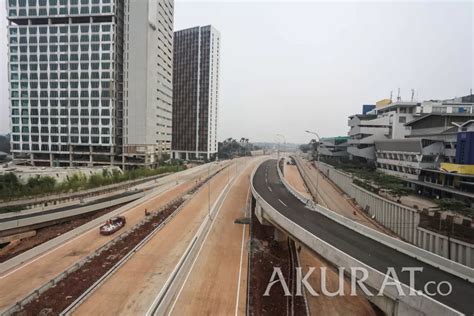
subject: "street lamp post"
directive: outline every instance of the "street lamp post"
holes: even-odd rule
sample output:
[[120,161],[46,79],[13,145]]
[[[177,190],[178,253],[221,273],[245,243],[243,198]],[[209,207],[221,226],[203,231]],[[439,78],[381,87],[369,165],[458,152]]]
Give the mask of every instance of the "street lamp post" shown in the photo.
[[211,190],[210,181],[211,183],[210,174],[210,169],[212,164],[211,161],[208,165],[208,199],[208,215],[210,220],[212,220],[211,213],[211,204],[210,206],[211,200]]
[[317,157],[318,166],[316,167],[317,171],[316,178],[316,203],[318,203],[319,197],[318,199],[319,189],[319,157],[320,159],[319,151],[320,141],[320,137],[317,133],[312,131],[306,130],[305,132],[316,136],[318,140]]
[[286,137],[282,134],[276,134],[276,137],[278,142],[277,157],[277,158],[279,162],[280,150],[280,139],[283,138],[283,140],[286,147]]

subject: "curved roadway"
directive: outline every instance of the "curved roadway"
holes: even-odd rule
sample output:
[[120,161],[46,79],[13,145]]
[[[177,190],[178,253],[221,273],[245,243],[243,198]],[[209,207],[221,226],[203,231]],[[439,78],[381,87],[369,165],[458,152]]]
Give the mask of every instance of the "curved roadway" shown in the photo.
[[267,160],[259,166],[252,181],[256,190],[273,208],[286,217],[312,233],[319,238],[343,251],[343,252],[385,274],[388,267],[394,267],[400,281],[409,286],[409,272],[401,272],[401,267],[423,267],[423,271],[416,273],[415,286],[417,290],[423,290],[426,283],[430,281],[440,282],[447,281],[452,284],[452,291],[450,295],[446,296],[437,295],[432,298],[456,310],[471,316],[474,312],[474,285],[470,282],[436,268],[407,255],[399,252],[374,240],[364,236],[342,225],[335,222],[321,214],[307,208],[286,189],[279,179],[276,160]]

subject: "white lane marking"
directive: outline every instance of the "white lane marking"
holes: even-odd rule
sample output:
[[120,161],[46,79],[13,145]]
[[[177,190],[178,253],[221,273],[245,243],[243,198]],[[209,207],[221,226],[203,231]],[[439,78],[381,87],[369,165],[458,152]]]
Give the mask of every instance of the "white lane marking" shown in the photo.
[[[165,291],[165,289],[166,285],[170,283],[172,278],[174,273],[175,275],[175,271],[179,269],[179,265],[184,259],[187,255],[188,250],[186,250],[183,254],[178,262],[178,263],[175,268],[171,273],[165,283],[165,285],[160,291],[153,301],[153,302],[150,306],[146,314],[146,316],[152,316],[151,312],[154,308],[159,298],[164,296],[163,291]],[[221,191],[217,198],[214,201],[211,208],[213,210],[210,212],[214,211],[218,204],[221,199],[227,191],[229,187],[230,183],[227,183]],[[202,222],[194,236],[191,240],[189,244],[193,243],[198,237],[201,233],[204,222]],[[231,178],[234,180],[235,176]],[[212,228],[212,224],[211,222],[211,226]],[[190,247],[188,244],[188,248]]]
[[271,193],[272,191],[272,190],[268,185],[268,189]]
[[288,206],[282,201],[283,200],[278,199],[278,201],[286,207]]
[[[24,268],[51,253],[60,249],[61,248],[78,239],[84,237],[93,230],[98,228],[103,223],[100,223],[95,226],[81,233],[77,236],[73,238],[68,240],[64,243],[53,248],[32,260],[26,262],[20,266],[1,276],[0,275],[0,280],[1,280],[18,271]],[[133,211],[137,207],[139,207],[145,203],[147,203],[151,200],[159,197],[176,187],[176,185],[173,185],[163,191],[159,192],[151,193],[148,199],[134,206],[127,210],[125,210],[118,214],[124,215],[128,213]],[[172,183],[175,180],[163,184],[164,186]]]
[[[192,263],[192,264],[180,289],[167,315],[171,315],[178,300],[181,294],[183,289],[186,284],[189,277],[201,252],[212,229],[216,220],[213,220],[210,227],[209,228],[196,256]],[[229,189],[226,193],[215,215],[214,219],[216,219],[219,214],[221,209],[225,202],[227,198],[227,196],[239,179],[234,179],[237,181],[234,181]],[[241,174],[242,175],[238,176],[239,178],[243,175]],[[149,313],[146,314],[149,315]]]
[[[100,223],[96,226],[92,227],[88,230],[87,230],[75,237],[66,241],[65,243],[53,248],[47,252],[34,259],[27,262],[15,269],[0,277],[0,280],[25,267],[31,264],[49,254],[60,249],[70,243],[82,237],[84,237],[93,230],[97,228],[103,224]],[[152,196],[147,200],[137,205],[131,207],[131,208],[120,213],[119,214],[125,215],[141,205],[148,202],[153,199],[158,197],[163,194],[166,193],[176,186],[172,186],[159,193],[155,196]],[[167,183],[163,185],[170,184]]]
[[[240,295],[240,288],[242,272],[242,267],[244,250],[245,236],[245,225],[243,225],[242,235],[241,246],[241,251],[240,262],[238,280],[237,295],[236,299],[235,316],[238,316],[238,311]],[[248,203],[250,192],[250,187],[247,194],[246,203]]]

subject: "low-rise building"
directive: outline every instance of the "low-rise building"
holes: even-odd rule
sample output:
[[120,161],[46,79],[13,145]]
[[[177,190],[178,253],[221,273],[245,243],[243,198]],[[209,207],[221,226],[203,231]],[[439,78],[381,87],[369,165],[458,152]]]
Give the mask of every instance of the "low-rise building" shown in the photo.
[[422,170],[428,168],[438,168],[440,158],[443,154],[444,148],[444,143],[440,141],[436,141],[423,138],[396,139],[381,141],[376,141],[375,144],[377,161],[376,162],[377,169],[385,173],[403,178],[417,180]]
[[348,155],[347,149],[349,137],[347,136],[336,136],[338,137],[333,137],[321,138],[318,148],[319,154],[324,157],[333,158],[340,158],[347,157]]
[[385,102],[365,114],[350,115],[348,124],[350,128],[349,132],[348,151],[350,159],[357,160],[361,160],[373,164],[376,158],[375,151],[375,141],[403,138],[409,134],[410,130],[404,125],[408,122],[413,119],[416,114],[416,109],[420,103],[412,102],[401,102],[389,103]]

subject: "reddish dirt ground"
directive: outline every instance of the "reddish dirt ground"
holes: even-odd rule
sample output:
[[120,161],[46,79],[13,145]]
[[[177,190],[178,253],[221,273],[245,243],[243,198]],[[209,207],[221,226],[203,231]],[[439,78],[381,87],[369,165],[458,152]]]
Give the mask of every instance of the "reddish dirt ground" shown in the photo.
[[184,200],[181,199],[167,207],[166,209],[150,217],[148,221],[136,229],[129,235],[95,257],[74,272],[68,275],[55,286],[42,293],[38,298],[25,306],[23,310],[17,313],[23,315],[37,315],[47,313],[50,315],[58,315],[68,306],[108,271],[161,223],[177,209]]
[[16,242],[14,242],[0,250],[0,263],[4,262],[24,252],[67,232],[76,228],[90,221],[114,210],[124,205],[123,203],[110,208],[107,208],[91,214],[87,214],[69,221],[38,229],[36,231],[36,235],[32,237],[26,238]]
[[[278,242],[274,240],[274,227],[261,225],[253,213],[252,220],[252,237],[250,251],[250,292],[250,306],[249,315],[286,315],[288,311],[288,305],[289,299],[285,295],[283,288],[279,282],[272,287],[268,296],[264,296],[267,287],[275,267],[280,268],[288,286],[290,286],[289,277],[289,271],[290,261],[287,241],[283,242]],[[294,315],[306,315],[306,310],[304,304],[303,297],[292,296],[295,300]]]

